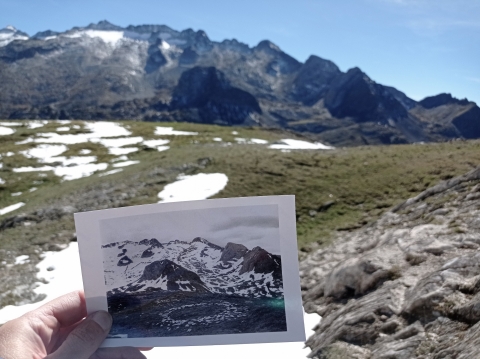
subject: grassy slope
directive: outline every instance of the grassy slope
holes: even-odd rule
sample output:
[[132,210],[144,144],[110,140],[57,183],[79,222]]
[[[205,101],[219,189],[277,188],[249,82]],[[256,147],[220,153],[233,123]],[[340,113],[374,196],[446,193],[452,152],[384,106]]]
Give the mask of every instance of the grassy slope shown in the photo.
[[[210,157],[213,161],[201,172],[221,172],[227,174],[229,182],[226,188],[214,197],[229,197],[286,194],[295,194],[297,201],[297,220],[299,247],[303,247],[312,242],[327,243],[334,230],[348,230],[367,223],[391,206],[418,193],[437,182],[465,172],[480,164],[480,142],[476,141],[415,145],[362,147],[337,149],[332,151],[294,151],[285,153],[258,145],[234,144],[228,147],[212,141],[212,137],[221,137],[226,141],[233,141],[233,137],[260,138],[272,141],[293,136],[282,132],[243,128],[232,128],[179,123],[172,125],[178,130],[199,131],[199,136],[171,136],[171,150],[161,152],[144,150],[128,155],[129,159],[140,160],[140,164],[125,168],[122,173],[104,177],[94,176],[64,183],[47,171],[47,177],[39,177],[39,173],[13,173],[10,168],[28,165],[35,165],[35,161],[20,155],[2,158],[4,165],[0,172],[0,176],[8,182],[0,188],[0,208],[23,200],[27,205],[20,210],[0,217],[0,221],[8,216],[40,208],[47,203],[52,204],[74,192],[78,193],[111,182],[116,184],[124,182],[130,186],[149,180],[152,168],[177,168],[181,172],[181,166],[188,163],[195,163],[200,158]],[[62,220],[61,228],[53,227],[49,229],[37,225],[36,229],[15,228],[4,231],[0,237],[0,249],[14,249],[27,246],[29,243],[18,243],[10,238],[19,238],[19,232],[30,231],[35,237],[54,236],[58,230],[73,231],[73,217]],[[35,144],[17,145],[13,144],[37,132],[50,132],[60,124],[50,124],[37,130],[20,129],[12,136],[2,138],[0,153],[20,150],[35,146]],[[166,183],[171,182],[175,177],[167,177],[162,180],[154,182],[143,191],[141,196],[125,201],[123,205],[157,202],[156,196]],[[158,123],[125,122],[132,132],[147,139],[163,138],[167,136],[154,136],[153,132]],[[113,158],[101,146],[93,144],[71,145],[67,154],[76,155],[81,148],[90,148],[103,162]],[[40,190],[17,197],[11,197],[11,193],[27,190],[34,185]],[[335,201],[328,209],[322,211],[322,206],[329,201]],[[231,130],[237,130],[239,135],[233,136]]]

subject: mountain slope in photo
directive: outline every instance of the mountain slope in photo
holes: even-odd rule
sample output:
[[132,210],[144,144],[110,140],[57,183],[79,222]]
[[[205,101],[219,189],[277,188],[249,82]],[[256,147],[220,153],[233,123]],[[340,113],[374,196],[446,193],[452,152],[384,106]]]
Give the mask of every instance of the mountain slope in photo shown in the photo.
[[252,298],[268,297],[272,298],[283,297],[283,291],[281,267],[281,259],[279,255],[271,254],[260,247],[256,247],[250,250],[241,244],[229,243],[223,248],[202,238],[198,237],[189,242],[177,240],[166,243],[161,243],[155,238],[142,240],[138,242],[128,241],[113,243],[102,246],[104,257],[105,279],[107,289],[111,294],[126,293],[137,293],[155,291],[180,291],[204,293],[232,294]]

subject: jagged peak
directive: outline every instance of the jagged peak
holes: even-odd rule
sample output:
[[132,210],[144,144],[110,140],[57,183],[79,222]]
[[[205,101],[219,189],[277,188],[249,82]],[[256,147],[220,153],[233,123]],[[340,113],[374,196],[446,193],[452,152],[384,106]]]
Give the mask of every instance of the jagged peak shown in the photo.
[[31,37],[38,39],[43,39],[49,37],[56,36],[60,34],[59,32],[50,30],[46,30],[46,31],[37,32],[36,34]]
[[459,99],[453,96],[449,93],[441,93],[436,95],[427,97],[418,102],[420,105],[426,108],[432,108],[447,104],[452,104],[467,105],[471,103],[467,98]]
[[29,37],[27,36],[29,35],[24,32],[19,30],[13,26],[11,25],[7,25],[7,26],[1,29],[0,28],[0,33],[7,34],[15,35],[19,35]]
[[123,28],[119,26],[113,24],[106,20],[102,20],[97,23],[98,24],[93,23],[89,24],[86,28],[86,29],[101,30],[109,31],[116,30],[114,31],[123,30]]
[[130,25],[126,27],[126,30],[134,32],[143,33],[150,33],[161,32],[174,33],[178,33],[178,32],[165,25],[164,25],[143,24],[145,25]]
[[358,67],[355,67],[348,69],[346,73],[349,74],[349,73],[352,74],[366,74]]
[[200,36],[208,38],[208,37],[205,31],[201,30],[199,30],[195,33],[199,36]]
[[216,249],[223,250],[223,248],[217,245],[212,243],[205,239],[200,237],[197,237],[193,239],[191,243],[192,244],[197,242],[202,243],[208,246]]
[[200,242],[205,244],[209,244],[211,243],[207,240],[203,238],[199,237],[195,237],[192,241],[191,243]]
[[262,50],[266,50],[280,52],[282,51],[279,47],[270,41],[268,40],[263,40],[259,42],[255,48],[255,49]]
[[324,59],[316,55],[310,55],[308,59],[305,61],[305,65],[308,66],[320,66],[330,71],[339,72],[340,72],[340,70],[336,64],[330,60]]

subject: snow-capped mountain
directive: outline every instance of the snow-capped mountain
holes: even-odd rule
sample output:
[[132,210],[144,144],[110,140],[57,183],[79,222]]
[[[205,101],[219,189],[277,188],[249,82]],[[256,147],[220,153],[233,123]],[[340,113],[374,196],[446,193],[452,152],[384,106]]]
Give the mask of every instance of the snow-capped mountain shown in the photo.
[[250,250],[241,244],[229,243],[223,248],[202,238],[198,237],[189,242],[177,240],[166,243],[160,243],[156,238],[137,241],[127,241],[102,245],[104,259],[105,283],[110,294],[127,293],[137,293],[153,291],[180,291],[206,293],[234,294],[240,296],[256,298],[263,297],[283,297],[283,288],[280,256],[271,254],[258,246]]
[[8,26],[0,30],[0,47],[2,47],[7,45],[11,42],[15,40],[28,40],[29,36],[25,33],[16,29],[16,28],[12,26]]
[[284,52],[272,42],[265,40],[252,47],[233,39],[219,42],[211,41],[204,31],[188,29],[179,32],[164,25],[117,26],[105,21],[83,27],[75,27],[65,32],[43,31],[31,36],[10,27],[0,30],[0,92],[2,96],[0,107],[0,118],[89,119],[132,119],[152,121],[183,121],[229,125],[259,125],[309,133],[318,140],[336,145],[405,143],[453,138],[480,138],[480,109],[475,103],[467,101],[442,104],[433,108],[425,107],[394,88],[378,84],[356,67],[344,73],[331,61],[312,55],[303,63]]

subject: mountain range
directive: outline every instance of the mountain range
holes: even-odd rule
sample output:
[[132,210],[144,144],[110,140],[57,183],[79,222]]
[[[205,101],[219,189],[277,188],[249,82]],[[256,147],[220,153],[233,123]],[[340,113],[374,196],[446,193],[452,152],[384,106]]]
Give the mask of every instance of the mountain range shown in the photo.
[[312,55],[303,63],[284,52],[272,42],[265,40],[252,48],[236,40],[211,41],[204,31],[185,30],[177,31],[163,25],[147,25],[120,27],[105,21],[83,27],[76,27],[62,33],[48,30],[30,36],[10,26],[0,30],[0,118],[19,119],[43,118],[48,119],[132,119],[150,121],[182,121],[226,125],[260,126],[285,129],[306,134],[310,137],[338,146],[349,145],[406,143],[429,141],[441,141],[456,138],[472,139],[480,137],[480,108],[473,102],[457,99],[448,94],[439,94],[417,102],[393,87],[378,84],[357,67],[343,72],[331,61]]
[[177,240],[166,243],[161,243],[155,238],[138,241],[126,241],[107,244],[102,246],[102,250],[104,259],[105,281],[109,295],[147,293],[157,291],[165,292],[180,291],[185,292],[230,294],[251,298],[272,298],[283,297],[283,288],[281,262],[281,257],[270,253],[260,247],[256,247],[250,250],[243,245],[229,242],[224,248],[210,242],[204,238],[196,237],[190,242]]

